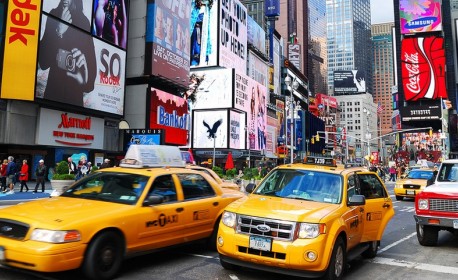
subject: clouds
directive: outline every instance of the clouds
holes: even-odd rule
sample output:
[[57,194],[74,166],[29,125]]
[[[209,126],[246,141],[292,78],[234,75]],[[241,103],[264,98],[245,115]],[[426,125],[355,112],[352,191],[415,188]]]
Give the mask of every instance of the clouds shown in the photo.
[[370,0],[371,4],[371,20],[372,24],[380,23],[393,22],[394,20],[394,14],[393,1],[381,0]]

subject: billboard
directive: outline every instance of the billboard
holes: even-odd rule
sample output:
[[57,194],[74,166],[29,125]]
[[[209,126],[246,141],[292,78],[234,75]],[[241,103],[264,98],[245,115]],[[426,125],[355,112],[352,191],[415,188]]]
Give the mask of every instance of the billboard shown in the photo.
[[402,82],[404,90],[404,96],[406,101],[415,101],[419,99],[436,99],[443,98],[447,99],[448,95],[446,90],[444,38],[436,37],[418,38],[406,38],[402,40],[401,51],[401,68]]
[[200,67],[219,66],[229,68],[234,68],[242,72],[246,72],[247,46],[247,30],[248,16],[246,8],[239,0],[227,1],[203,1],[191,0],[190,35],[191,33],[190,58],[190,62],[191,68]]
[[409,104],[409,106],[401,107],[400,110],[401,117],[402,122],[417,121],[440,120],[442,112],[441,109],[441,100],[437,100],[431,103],[433,104],[423,105]]
[[[3,64],[1,68],[9,70],[3,71],[2,76],[0,97],[6,99],[13,99],[34,101],[35,72],[38,43],[38,35],[40,19],[41,1],[37,0],[30,0],[28,1],[9,1],[6,18],[3,59]],[[1,13],[1,25],[5,19]],[[3,3],[0,7],[3,11]]]
[[189,63],[190,59],[189,55],[190,45],[189,35],[191,8],[191,3],[188,1],[149,1],[147,8],[146,45],[145,73],[166,78],[184,86],[188,86],[189,82]]
[[441,12],[442,0],[432,0],[428,1],[418,0],[412,0],[410,1],[400,1],[399,12],[401,24],[400,25],[401,30],[401,34],[413,34],[423,32],[427,32],[442,31],[442,17]]
[[363,71],[357,70],[353,70],[349,71],[334,71],[334,94],[337,95],[353,94],[364,93],[366,92],[365,75]]
[[230,110],[229,137],[229,148],[234,149],[246,149],[246,114]]
[[265,0],[265,16],[268,17],[278,17],[280,14],[280,7],[279,0]]
[[269,85],[268,74],[269,76],[269,67],[267,63],[262,60],[250,50],[248,54],[248,75],[253,79],[266,87],[270,86]]
[[257,22],[252,19],[252,17],[248,16],[248,21],[247,38],[247,42],[253,46],[264,54],[266,54],[266,32],[261,28]]
[[224,148],[228,148],[228,110],[213,110],[211,111],[193,111],[193,148],[214,148],[219,149]]
[[288,44],[288,59],[296,68],[300,70],[301,68],[302,63],[301,62],[301,45],[297,44]]
[[200,76],[202,80],[195,94],[196,98],[192,105],[193,109],[207,109],[228,108],[232,108],[233,90],[233,85],[234,69],[219,69],[210,69],[203,71],[193,71],[193,74]]
[[162,145],[163,130],[159,129],[128,129],[124,131],[124,141],[125,145],[124,152],[132,145],[138,144],[143,145]]
[[186,145],[188,140],[188,132],[190,128],[190,117],[188,109],[188,104],[186,99],[171,94],[151,87],[149,106],[149,128],[154,129],[164,129],[164,144]]
[[94,0],[93,9],[94,15],[92,29],[92,34],[104,40],[121,48],[126,49],[127,41],[128,19],[127,0]]

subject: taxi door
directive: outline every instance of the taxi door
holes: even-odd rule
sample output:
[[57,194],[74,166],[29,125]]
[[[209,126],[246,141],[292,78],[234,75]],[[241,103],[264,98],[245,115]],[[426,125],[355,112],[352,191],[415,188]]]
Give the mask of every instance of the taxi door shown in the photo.
[[394,213],[392,201],[384,185],[374,173],[360,173],[358,175],[361,192],[365,197],[366,199],[364,223],[364,232],[362,242],[380,240],[387,224],[394,215]]
[[158,195],[163,197],[163,203],[156,205],[142,207],[138,216],[138,239],[139,245],[143,250],[163,247],[181,243],[184,236],[183,229],[185,226],[185,202],[179,199],[174,181],[171,175],[163,175],[155,178],[150,188],[146,197],[150,195]]
[[184,200],[186,204],[186,209],[184,217],[186,226],[183,230],[189,239],[199,239],[209,237],[213,231],[216,218],[219,212],[222,208],[221,199],[215,191],[210,180],[211,180],[200,174],[195,174],[184,173],[176,175],[182,190]]
[[[346,225],[348,238],[347,245],[348,248],[351,248],[359,244],[362,238],[364,227],[363,219],[364,217],[364,206],[348,206],[345,213],[342,216]],[[356,191],[357,187],[356,182],[357,175],[353,174],[348,177],[346,185],[346,199],[348,204],[350,199],[353,195],[358,194]]]

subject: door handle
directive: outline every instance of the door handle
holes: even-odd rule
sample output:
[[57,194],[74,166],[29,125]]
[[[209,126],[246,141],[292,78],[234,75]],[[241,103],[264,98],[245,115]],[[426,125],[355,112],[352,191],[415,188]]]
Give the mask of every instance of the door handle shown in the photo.
[[382,207],[385,208],[390,208],[390,204],[386,203],[384,203]]
[[359,208],[361,214],[362,213],[364,212],[364,208],[362,207]]
[[176,212],[181,212],[185,209],[181,207],[179,208],[178,209],[177,207]]
[[214,203],[213,201],[213,206],[218,206],[219,204],[219,202],[215,201]]

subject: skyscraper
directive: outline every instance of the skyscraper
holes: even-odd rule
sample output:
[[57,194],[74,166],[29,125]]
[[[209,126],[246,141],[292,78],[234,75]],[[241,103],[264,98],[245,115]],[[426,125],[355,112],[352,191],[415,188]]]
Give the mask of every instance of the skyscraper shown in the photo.
[[367,92],[372,93],[372,64],[371,35],[370,0],[326,0],[327,31],[328,87],[328,94],[334,93],[334,71],[351,70],[358,70],[364,74],[365,78]]

